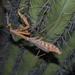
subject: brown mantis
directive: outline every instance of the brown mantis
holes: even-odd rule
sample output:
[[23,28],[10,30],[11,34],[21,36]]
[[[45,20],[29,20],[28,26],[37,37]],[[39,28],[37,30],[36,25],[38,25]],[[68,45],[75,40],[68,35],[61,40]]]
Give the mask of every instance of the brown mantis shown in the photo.
[[30,33],[28,31],[29,27],[30,29],[30,24],[28,23],[27,18],[20,13],[21,10],[25,8],[26,7],[22,7],[22,8],[18,10],[18,13],[20,17],[21,17],[24,22],[26,26],[22,25],[21,25],[19,29],[14,30],[13,28],[12,30],[11,24],[7,24],[9,25],[7,26],[10,31],[11,32],[20,37],[21,37],[27,41],[31,42],[33,44],[42,50],[47,53],[51,52],[55,52],[59,54],[63,53],[61,52],[60,51],[55,45],[54,45],[50,43],[46,42],[42,40],[43,38],[38,39],[38,37],[31,37],[33,38],[22,35],[23,34],[30,35]]

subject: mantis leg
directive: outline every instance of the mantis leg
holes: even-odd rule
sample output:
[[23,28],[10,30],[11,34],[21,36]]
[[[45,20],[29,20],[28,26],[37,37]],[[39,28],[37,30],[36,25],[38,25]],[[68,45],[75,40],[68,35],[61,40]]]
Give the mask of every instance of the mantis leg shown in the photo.
[[30,28],[30,24],[28,22],[27,18],[19,12],[25,8],[27,7],[22,7],[22,8],[18,10],[18,14],[24,22],[26,26],[24,29],[29,29]]
[[17,32],[21,34],[30,35],[30,31],[29,33],[27,29],[25,29],[24,24],[21,24],[19,29],[16,29]]
[[26,32],[18,31],[18,33],[28,35],[30,35],[30,32]]
[[46,53],[39,55],[40,51],[41,50],[39,50],[36,56],[36,57],[40,57],[46,55]]

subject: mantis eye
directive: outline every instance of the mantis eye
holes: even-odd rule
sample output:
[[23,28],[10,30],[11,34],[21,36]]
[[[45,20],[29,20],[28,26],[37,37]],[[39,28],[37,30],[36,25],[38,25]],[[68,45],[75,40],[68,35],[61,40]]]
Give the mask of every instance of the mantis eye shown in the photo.
[[8,29],[10,29],[10,26],[7,26]]
[[10,22],[7,26],[8,29],[12,29],[11,23]]

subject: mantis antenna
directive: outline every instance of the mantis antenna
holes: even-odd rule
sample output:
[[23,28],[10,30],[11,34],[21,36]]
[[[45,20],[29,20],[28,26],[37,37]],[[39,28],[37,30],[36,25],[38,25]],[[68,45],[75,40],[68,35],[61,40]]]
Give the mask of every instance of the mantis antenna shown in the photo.
[[42,32],[43,32],[48,28],[54,24],[58,21],[60,20],[60,18],[58,19],[54,22],[41,31]]

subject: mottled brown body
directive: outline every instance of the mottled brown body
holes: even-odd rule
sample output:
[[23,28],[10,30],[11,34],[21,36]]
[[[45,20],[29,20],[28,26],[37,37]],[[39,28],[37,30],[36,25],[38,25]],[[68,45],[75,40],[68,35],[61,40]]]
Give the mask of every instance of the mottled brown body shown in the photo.
[[51,52],[55,52],[59,54],[63,53],[61,52],[60,51],[55,45],[54,45],[50,43],[43,41],[42,42],[42,38],[38,39],[37,38],[39,37],[36,37],[30,38],[23,35],[17,32],[10,27],[10,31],[16,35],[20,37],[21,37],[27,41],[31,42],[32,43],[39,48],[47,53]]
[[[27,41],[31,42],[33,44],[39,48],[47,53],[51,52],[55,52],[59,54],[63,53],[61,52],[60,51],[55,45],[54,45],[50,43],[43,41],[42,38],[38,39],[38,37],[31,37],[33,38],[27,37],[21,34],[25,34],[30,35],[27,33],[30,33],[26,31],[28,30],[26,29],[30,28],[30,26],[26,18],[26,17],[23,16],[20,12],[21,10],[25,8],[26,7],[22,7],[22,8],[18,10],[18,13],[21,18],[22,18],[25,23],[26,26],[22,25],[21,28],[19,28],[15,30],[12,29],[11,24],[7,24],[9,25],[7,26],[10,31],[16,35],[20,37],[21,37]],[[22,32],[24,29],[26,32]]]
[[63,53],[61,52],[60,51],[55,45],[54,45],[50,43],[43,41],[40,39],[30,38],[29,41],[30,42],[37,46],[38,47],[42,50],[48,53],[51,52],[55,52],[59,54]]

